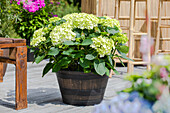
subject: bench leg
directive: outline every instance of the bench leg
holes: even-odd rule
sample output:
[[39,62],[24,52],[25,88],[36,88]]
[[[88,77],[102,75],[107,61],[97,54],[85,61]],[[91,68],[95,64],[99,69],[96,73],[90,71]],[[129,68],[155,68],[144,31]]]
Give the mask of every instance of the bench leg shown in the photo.
[[27,108],[27,47],[25,46],[19,46],[21,47],[17,47],[16,58],[16,101],[15,99],[16,103],[16,110]]
[[3,63],[0,63],[0,82],[3,82]]
[[[0,82],[3,82],[3,63],[0,62]],[[0,49],[0,56],[3,56],[3,50]]]

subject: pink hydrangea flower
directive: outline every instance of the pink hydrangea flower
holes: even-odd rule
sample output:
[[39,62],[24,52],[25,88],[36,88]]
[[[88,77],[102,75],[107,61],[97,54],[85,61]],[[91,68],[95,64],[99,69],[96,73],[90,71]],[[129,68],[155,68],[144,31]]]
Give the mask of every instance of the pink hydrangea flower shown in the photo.
[[53,15],[53,17],[58,17],[58,15]]
[[158,88],[158,89],[160,92],[161,93],[155,96],[157,97],[155,98],[160,99],[161,96],[163,92],[166,88],[168,86],[164,85],[160,85]]
[[20,1],[18,1],[17,4],[20,5]]
[[167,68],[162,67],[161,69],[160,67],[160,76],[162,79],[166,79],[167,78],[169,74],[166,69]]
[[140,46],[140,52],[142,53],[142,57],[144,61],[148,61],[148,53],[149,55],[148,51],[149,53],[148,49],[149,49],[151,54],[150,54],[151,56],[154,52],[154,44],[153,46],[154,42],[152,37],[150,41],[149,41],[148,37],[144,35],[141,37]]
[[33,13],[39,10],[40,8],[45,7],[45,3],[44,0],[26,0],[28,1],[22,0],[16,0],[18,5],[20,5],[22,1],[23,7],[23,8],[29,11],[29,12],[33,12]]
[[59,2],[55,2],[59,5],[61,3]]

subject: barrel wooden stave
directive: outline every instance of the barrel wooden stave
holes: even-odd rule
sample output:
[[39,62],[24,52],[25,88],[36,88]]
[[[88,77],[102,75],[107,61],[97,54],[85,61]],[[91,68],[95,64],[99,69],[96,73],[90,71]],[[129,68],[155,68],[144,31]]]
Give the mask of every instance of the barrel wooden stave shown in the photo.
[[67,71],[59,71],[57,74],[58,81],[60,88],[60,89],[62,96],[63,102],[67,104],[83,106],[98,104],[103,100],[104,92],[105,94],[105,89],[107,85],[108,77],[106,76],[94,75],[96,74],[90,73],[77,72]]

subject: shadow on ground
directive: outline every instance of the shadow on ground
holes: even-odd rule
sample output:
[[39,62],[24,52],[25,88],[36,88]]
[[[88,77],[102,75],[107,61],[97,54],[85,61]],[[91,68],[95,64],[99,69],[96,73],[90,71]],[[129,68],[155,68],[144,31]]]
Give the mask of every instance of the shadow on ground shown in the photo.
[[[61,93],[60,95],[60,90],[56,88],[38,88],[36,89],[28,89],[28,94],[27,98],[28,100],[28,104],[36,104],[42,106],[46,105],[47,104],[61,105],[65,103],[62,102]],[[9,90],[11,91],[7,92],[7,97],[3,99],[0,99],[0,105],[3,106],[14,109],[15,107],[16,106],[12,103],[15,103],[15,90]]]
[[15,105],[12,103],[5,101],[1,99],[0,100],[0,106],[3,106],[8,108],[15,109]]

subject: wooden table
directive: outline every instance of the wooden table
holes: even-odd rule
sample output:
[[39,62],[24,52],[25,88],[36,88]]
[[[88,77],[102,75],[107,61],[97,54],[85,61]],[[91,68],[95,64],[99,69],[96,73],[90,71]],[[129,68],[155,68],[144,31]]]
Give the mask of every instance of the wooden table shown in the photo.
[[9,48],[9,57],[5,57],[0,55],[0,82],[3,82],[3,63],[10,63],[15,65],[16,67],[16,86],[16,91],[15,89],[16,95],[15,99],[16,105],[16,110],[23,109],[23,108],[27,108],[27,51],[26,40],[24,39],[18,39],[4,38],[0,38],[0,49],[3,48]]

